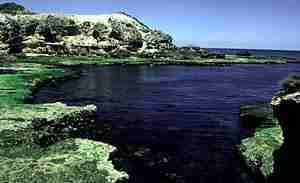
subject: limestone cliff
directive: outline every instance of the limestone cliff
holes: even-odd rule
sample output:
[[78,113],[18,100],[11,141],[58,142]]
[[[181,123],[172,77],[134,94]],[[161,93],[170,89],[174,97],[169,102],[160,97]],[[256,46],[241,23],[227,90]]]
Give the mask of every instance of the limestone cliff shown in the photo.
[[136,54],[149,54],[158,52],[162,50],[174,47],[172,37],[158,30],[154,30],[145,25],[135,18],[123,12],[119,12],[108,15],[71,15],[49,14],[0,14],[0,50],[1,54],[10,53],[41,54],[54,55],[108,55],[122,55],[126,56]]

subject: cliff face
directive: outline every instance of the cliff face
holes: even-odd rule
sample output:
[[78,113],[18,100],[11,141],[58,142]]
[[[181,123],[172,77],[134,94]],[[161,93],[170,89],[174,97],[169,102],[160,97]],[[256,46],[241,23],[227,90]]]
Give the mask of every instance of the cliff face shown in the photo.
[[281,182],[284,180],[298,180],[298,172],[297,168],[293,168],[298,163],[300,159],[299,157],[300,151],[298,147],[299,143],[298,139],[298,135],[300,128],[300,92],[298,91],[293,93],[286,93],[282,92],[273,98],[272,104],[274,111],[274,116],[278,119],[283,132],[284,142],[280,149],[275,152],[274,155],[275,164],[274,165],[274,172],[270,179],[270,182]]
[[56,55],[109,55],[125,56],[143,54],[151,54],[156,53],[162,50],[174,47],[172,37],[160,31],[151,29],[133,17],[121,12],[108,15],[98,15],[94,16],[88,15],[78,15],[68,16],[53,14],[14,15],[8,14],[0,14],[0,50],[1,54],[12,53],[39,54]]

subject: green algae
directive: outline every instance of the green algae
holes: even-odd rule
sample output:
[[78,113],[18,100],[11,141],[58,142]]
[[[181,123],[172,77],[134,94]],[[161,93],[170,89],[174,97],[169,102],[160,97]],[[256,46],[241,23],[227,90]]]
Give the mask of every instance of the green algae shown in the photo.
[[33,90],[37,87],[43,82],[50,79],[60,78],[61,77],[66,76],[65,70],[56,68],[50,68],[44,65],[39,64],[25,63],[10,63],[1,68],[6,68],[17,72],[13,74],[4,74],[0,75],[0,106],[18,104],[22,104],[26,98],[30,96]]
[[250,137],[243,139],[239,147],[239,153],[248,168],[250,169],[251,173],[257,176],[262,177],[263,181],[266,181],[270,175],[274,172],[274,152],[280,148],[283,143],[283,137],[282,130],[277,119],[273,117],[273,112],[270,104],[261,103],[261,104],[246,106],[241,107],[241,119],[242,125],[250,130],[254,130],[254,134]]
[[261,130],[256,131],[254,136],[249,138],[243,139],[239,149],[242,156],[244,160],[248,166],[254,173],[259,175],[263,175],[264,179],[267,179],[273,172],[274,159],[273,154],[276,150],[280,148],[283,143],[283,139],[282,132],[280,126],[276,126],[276,127],[260,129]]
[[115,170],[112,164],[108,159],[111,152],[114,151],[114,147],[103,143],[80,139],[67,139],[67,140],[59,142],[46,148],[42,148],[35,146],[29,146],[23,145],[15,147],[14,149],[10,148],[11,151],[5,151],[5,155],[2,155],[2,149],[0,150],[1,154],[0,169],[1,169],[0,176],[0,182],[8,182],[12,183],[27,182],[47,182],[51,183],[68,182],[88,182],[111,183],[115,182],[121,178],[126,176],[126,174]]
[[127,174],[116,170],[109,158],[110,153],[116,149],[108,144],[97,142],[81,138],[88,138],[81,133],[85,133],[91,128],[96,110],[94,105],[83,107],[71,107],[60,103],[50,104],[40,104],[36,105],[24,104],[25,99],[32,95],[32,92],[45,82],[65,77],[71,74],[64,69],[48,65],[46,63],[38,63],[22,62],[20,59],[15,62],[14,61],[6,62],[1,59],[0,66],[2,70],[11,70],[15,73],[4,74],[0,74],[0,178],[0,182],[18,183],[25,182],[86,182],[113,183],[124,178],[127,178]]

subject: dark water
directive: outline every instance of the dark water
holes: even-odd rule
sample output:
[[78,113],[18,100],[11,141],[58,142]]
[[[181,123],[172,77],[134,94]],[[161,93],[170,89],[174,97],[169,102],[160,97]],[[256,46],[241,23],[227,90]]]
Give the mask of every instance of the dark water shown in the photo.
[[162,152],[166,152],[169,157],[164,168],[181,176],[187,183],[200,182],[208,183],[223,182],[239,182],[240,166],[238,159],[235,153],[235,145],[240,142],[241,132],[239,121],[239,109],[241,105],[254,103],[260,101],[270,101],[272,95],[279,90],[279,81],[286,77],[289,73],[300,71],[300,64],[289,64],[285,65],[236,65],[221,67],[162,66],[158,67],[140,66],[130,66],[126,67],[114,66],[93,66],[84,68],[82,77],[78,79],[64,82],[56,86],[46,86],[37,93],[35,101],[39,103],[60,101],[72,105],[95,104],[100,108],[99,119],[107,120],[121,129],[125,129],[117,139],[120,144],[128,144],[147,145],[160,148]]
[[281,58],[283,57],[289,60],[290,61],[299,61],[300,63],[300,51],[293,51],[275,50],[269,50],[245,49],[231,49],[213,48],[209,48],[208,50],[212,52],[227,54],[234,54],[247,51],[254,55],[264,57]]

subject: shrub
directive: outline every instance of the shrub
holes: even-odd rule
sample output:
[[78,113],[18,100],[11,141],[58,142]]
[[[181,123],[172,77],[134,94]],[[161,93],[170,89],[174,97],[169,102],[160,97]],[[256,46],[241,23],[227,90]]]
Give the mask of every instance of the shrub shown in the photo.
[[91,22],[87,21],[83,22],[80,26],[80,28],[81,32],[87,35],[88,35],[92,27],[92,26]]
[[8,40],[7,39],[9,38],[8,28],[6,24],[7,23],[1,22],[0,23],[0,41],[4,42]]
[[24,48],[24,45],[22,44],[23,38],[20,31],[21,31],[21,28],[19,24],[15,21],[14,20],[10,20],[7,26],[8,34],[8,39],[6,41],[7,44],[9,44],[9,53],[21,53],[23,48]]
[[112,30],[110,36],[111,37],[120,41],[123,41],[129,43],[130,46],[134,47],[138,47],[138,48],[142,46],[142,36],[141,34],[132,24],[128,23],[121,22],[121,21],[110,18],[109,21],[110,25],[111,23]]
[[107,26],[101,23],[98,23],[94,26],[93,31],[93,37],[99,41],[101,41],[105,40],[105,37],[109,34],[109,30]]
[[39,21],[34,19],[33,19],[26,21],[21,24],[21,33],[26,36],[33,35],[35,32],[39,24]]
[[60,17],[56,16],[49,15],[45,20],[41,22],[37,28],[37,33],[38,33],[45,37],[45,41],[48,42],[55,42],[59,41],[59,37],[62,36],[73,36],[79,34],[80,34],[79,29],[80,29],[78,25],[76,25],[74,21],[67,18]]

